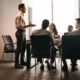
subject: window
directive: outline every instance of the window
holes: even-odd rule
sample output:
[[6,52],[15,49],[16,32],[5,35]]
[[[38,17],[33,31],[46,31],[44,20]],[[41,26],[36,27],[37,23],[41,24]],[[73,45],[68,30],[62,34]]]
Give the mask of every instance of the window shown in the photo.
[[75,30],[75,19],[79,16],[78,12],[79,14],[78,7],[78,0],[53,0],[53,17],[54,23],[55,23],[59,33],[61,35],[65,32],[67,32],[67,27],[68,25],[72,25],[74,28]]
[[[36,27],[33,27],[31,32],[35,29],[40,29],[41,28],[41,24],[43,19],[48,19],[50,22],[51,23],[53,19],[53,23],[55,23],[58,30],[59,35],[63,35],[65,31],[66,33],[67,31],[67,29],[68,25],[72,25],[74,28],[75,30],[75,19],[79,17],[79,9],[78,0],[29,0],[28,1],[24,0],[27,6],[28,5],[32,7],[32,23],[35,23],[36,25]],[[28,27],[27,30],[28,33],[27,34],[28,36],[29,31]],[[53,7],[52,5],[52,1],[53,1]],[[52,14],[52,10],[53,12],[53,17]]]
[[47,19],[51,22],[52,19],[50,18],[52,18],[51,13],[51,0],[34,0],[33,11],[33,23],[34,23],[38,26],[34,27],[33,28],[32,30],[41,28],[41,24],[43,20],[43,19]]

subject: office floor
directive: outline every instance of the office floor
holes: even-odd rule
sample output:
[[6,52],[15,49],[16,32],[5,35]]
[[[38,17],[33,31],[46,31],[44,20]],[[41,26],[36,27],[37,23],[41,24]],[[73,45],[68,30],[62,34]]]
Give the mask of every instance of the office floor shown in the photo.
[[[74,72],[71,71],[71,69],[70,60],[67,60],[68,64],[68,72],[62,72],[62,79],[60,75],[61,73],[60,61],[57,57],[56,61],[57,65],[57,70],[55,71],[54,69],[52,72],[52,78],[50,75],[49,71],[48,71],[45,63],[45,70],[44,71],[40,71],[39,66],[40,68],[40,64],[37,65],[37,68],[35,72],[35,68],[32,68],[30,72],[30,74],[28,74],[28,70],[27,72],[26,68],[25,66],[23,69],[15,69],[14,66],[14,62],[3,63],[2,65],[0,62],[0,80],[80,80],[80,60],[77,61],[78,65],[77,64],[78,70]],[[34,64],[34,60],[32,60],[32,64]]]

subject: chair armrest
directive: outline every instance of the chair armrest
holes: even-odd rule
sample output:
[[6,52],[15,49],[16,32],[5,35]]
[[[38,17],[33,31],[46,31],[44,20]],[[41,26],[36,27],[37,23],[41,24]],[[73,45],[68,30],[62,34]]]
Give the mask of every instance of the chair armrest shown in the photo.
[[54,48],[52,47],[51,45],[50,49]]

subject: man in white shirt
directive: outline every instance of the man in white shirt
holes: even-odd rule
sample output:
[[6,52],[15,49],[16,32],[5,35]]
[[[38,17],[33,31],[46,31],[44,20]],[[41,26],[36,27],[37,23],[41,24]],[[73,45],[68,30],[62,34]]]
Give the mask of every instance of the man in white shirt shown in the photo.
[[[34,24],[31,24],[31,23],[29,25],[25,25],[24,14],[26,12],[25,4],[20,4],[18,5],[19,13],[17,15],[15,19],[15,25],[17,30],[16,32],[16,39],[17,39],[17,47],[15,52],[15,68],[23,68],[24,65],[27,65],[27,63],[26,62],[24,62],[24,53],[25,53],[25,49],[26,49],[26,29],[28,27],[36,26]],[[21,52],[21,60],[19,65],[19,56]],[[22,64],[20,65],[20,64]],[[22,65],[22,66],[21,65]]]

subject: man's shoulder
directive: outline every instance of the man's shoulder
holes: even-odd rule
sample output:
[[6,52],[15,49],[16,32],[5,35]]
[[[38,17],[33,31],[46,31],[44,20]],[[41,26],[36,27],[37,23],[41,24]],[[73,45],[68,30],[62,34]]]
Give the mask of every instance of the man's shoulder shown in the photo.
[[44,30],[49,33],[51,33],[47,30]]
[[78,32],[78,30],[74,30],[76,31],[73,31],[67,34],[70,35],[76,35]]
[[43,35],[51,35],[51,33],[47,30],[39,29],[37,29],[33,31],[32,34],[32,35],[36,34]]
[[51,32],[47,30],[46,31],[47,33],[51,35]]
[[22,15],[18,13],[16,16],[16,18],[21,18]]
[[41,29],[37,29],[33,31],[32,34],[32,35],[38,31]]

